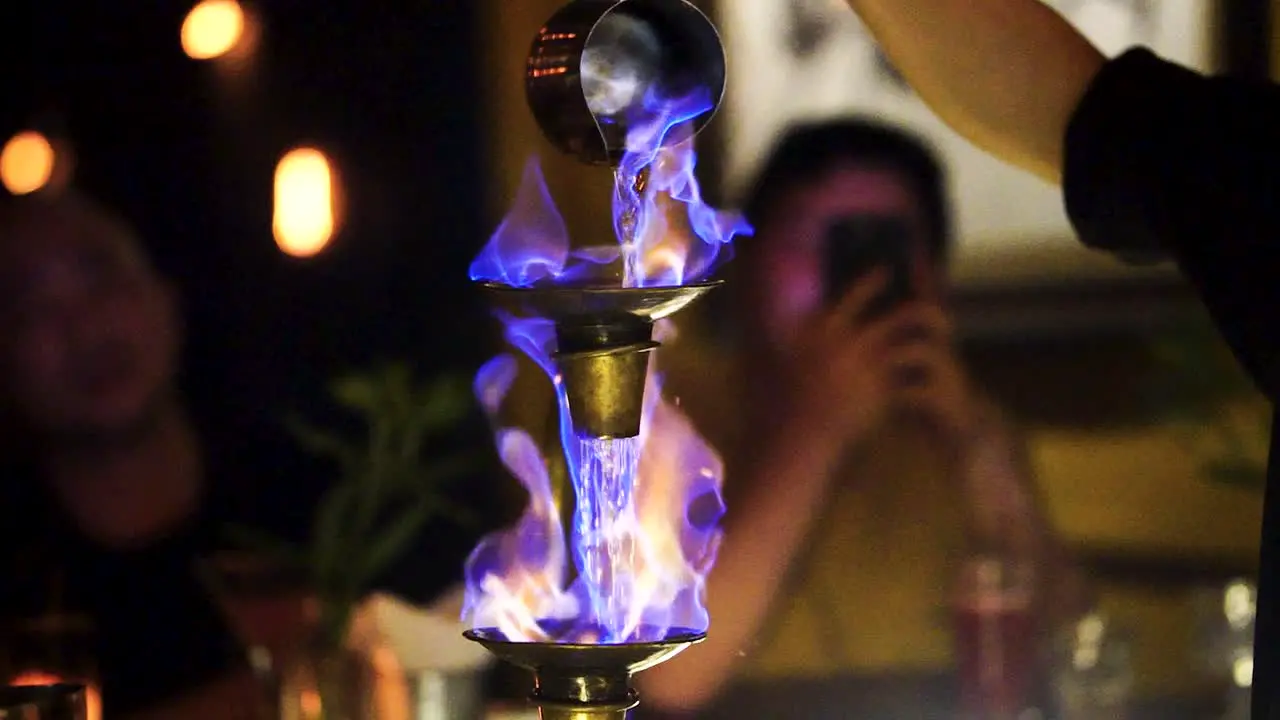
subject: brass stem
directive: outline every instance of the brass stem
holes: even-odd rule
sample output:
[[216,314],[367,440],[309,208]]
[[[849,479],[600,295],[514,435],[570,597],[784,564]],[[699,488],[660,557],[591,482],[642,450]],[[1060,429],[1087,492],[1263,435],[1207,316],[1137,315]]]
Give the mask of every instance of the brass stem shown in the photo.
[[633,693],[631,699],[612,703],[583,703],[559,702],[540,699],[535,695],[530,700],[537,706],[541,720],[625,720],[630,716],[630,711],[638,705],[638,700]]
[[651,340],[652,324],[635,318],[621,317],[608,321],[557,325],[558,351],[555,358],[567,394],[575,432],[581,437],[606,438],[623,438],[639,436],[644,394],[650,352],[659,345]]
[[564,672],[551,668],[544,668],[535,674],[536,688],[530,699],[538,707],[541,720],[598,720],[605,718],[624,720],[628,717],[630,710],[638,705],[638,694],[630,686],[631,674],[624,670],[606,673],[588,672]]

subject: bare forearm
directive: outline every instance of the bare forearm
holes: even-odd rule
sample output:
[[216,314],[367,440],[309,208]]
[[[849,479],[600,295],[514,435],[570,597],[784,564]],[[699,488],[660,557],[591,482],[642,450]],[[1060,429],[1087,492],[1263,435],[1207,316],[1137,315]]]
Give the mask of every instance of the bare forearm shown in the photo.
[[805,443],[776,442],[736,479],[752,489],[730,509],[725,538],[715,567],[708,580],[707,599],[712,625],[706,641],[671,661],[637,677],[647,706],[670,711],[693,711],[708,703],[731,676],[735,661],[747,651],[764,622],[792,562],[802,546],[822,502],[832,469],[834,454],[791,450]]
[[928,105],[951,127],[984,150],[1053,182],[1060,182],[1065,131],[1072,113],[1105,58],[1052,9],[1035,0],[849,0],[894,63]]

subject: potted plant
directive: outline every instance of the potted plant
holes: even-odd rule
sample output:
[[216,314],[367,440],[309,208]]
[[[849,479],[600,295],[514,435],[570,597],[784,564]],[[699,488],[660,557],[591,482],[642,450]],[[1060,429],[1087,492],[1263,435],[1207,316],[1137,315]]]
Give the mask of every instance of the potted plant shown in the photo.
[[[330,385],[331,398],[364,427],[357,439],[298,420],[289,424],[293,435],[305,450],[332,461],[337,469],[336,480],[325,490],[314,512],[309,541],[298,543],[243,527],[230,528],[232,539],[258,557],[268,557],[275,570],[300,579],[307,591],[310,613],[305,647],[296,648],[288,667],[274,667],[274,674],[287,685],[280,696],[283,716],[336,720],[363,716],[358,665],[345,646],[358,604],[381,574],[403,555],[431,521],[467,522],[470,514],[450,499],[448,486],[474,464],[475,458],[458,450],[428,452],[428,443],[455,424],[467,411],[471,401],[468,384],[450,376],[419,383],[406,365],[395,364],[341,377]],[[319,703],[300,701],[309,692],[318,695]]]

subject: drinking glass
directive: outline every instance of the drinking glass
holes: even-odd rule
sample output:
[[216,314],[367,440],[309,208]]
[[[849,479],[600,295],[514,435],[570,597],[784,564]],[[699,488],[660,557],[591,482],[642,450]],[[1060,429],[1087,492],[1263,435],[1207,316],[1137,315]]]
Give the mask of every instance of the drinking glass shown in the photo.
[[273,559],[250,553],[226,552],[203,559],[197,565],[197,572],[222,612],[232,631],[245,648],[249,663],[263,690],[263,700],[268,716],[277,715],[284,669],[305,652],[318,610],[304,574]]
[[32,685],[0,687],[0,720],[87,720],[87,709],[85,687],[81,685],[63,684],[52,685]]
[[101,712],[97,667],[93,650],[93,626],[89,619],[78,615],[53,612],[30,618],[16,620],[7,625],[0,646],[3,650],[3,660],[0,664],[4,669],[2,680],[7,686],[57,686],[63,684],[82,685],[89,720],[100,720]]
[[1193,651],[1208,676],[1224,685],[1226,689],[1224,720],[1248,718],[1253,676],[1253,643],[1257,609],[1256,586],[1250,579],[1234,579],[1223,586],[1202,589],[1196,593],[1197,631]]
[[1098,613],[1090,613],[1075,623],[1055,642],[1052,672],[1053,688],[1061,720],[1092,720],[1099,718],[1123,720],[1128,716],[1133,688],[1133,671],[1131,657],[1131,643],[1128,634],[1113,627],[1106,617]]
[[988,719],[1018,718],[1030,706],[1037,658],[1035,620],[1032,603],[1034,570],[1030,563],[1009,557],[981,555],[969,558],[962,566],[952,606],[956,654],[959,676],[961,709],[965,716]]

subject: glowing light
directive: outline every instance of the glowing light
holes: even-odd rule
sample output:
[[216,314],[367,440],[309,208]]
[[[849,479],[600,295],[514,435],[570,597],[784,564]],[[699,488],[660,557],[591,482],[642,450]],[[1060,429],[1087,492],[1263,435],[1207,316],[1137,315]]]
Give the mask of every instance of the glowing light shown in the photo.
[[1256,614],[1256,592],[1252,584],[1245,581],[1237,580],[1228,585],[1223,595],[1223,608],[1225,616],[1233,629],[1242,630],[1250,626],[1254,621]]
[[[37,671],[30,671],[15,676],[9,684],[15,686],[29,686],[52,685],[67,682],[68,679],[49,673]],[[100,693],[95,685],[87,684],[85,693],[87,713],[86,714],[87,720],[101,720],[102,714]]]
[[181,28],[181,40],[184,52],[190,57],[197,60],[207,60],[223,56],[235,48],[243,36],[245,29],[245,16],[237,0],[202,0],[188,14]]
[[37,131],[24,131],[12,137],[0,152],[0,181],[10,193],[17,195],[28,194],[39,190],[48,185],[53,175],[56,156],[53,144],[45,137]]
[[1247,688],[1252,686],[1253,672],[1254,665],[1252,653],[1236,658],[1233,663],[1232,674],[1235,685],[1242,688]]
[[319,717],[322,710],[322,703],[320,694],[318,690],[308,689],[302,693],[300,704],[304,717]]
[[329,161],[321,151],[311,148],[297,148],[284,155],[276,168],[274,190],[273,234],[278,246],[284,253],[297,257],[308,257],[316,255],[327,247],[334,233],[336,224],[334,205],[334,174]]

